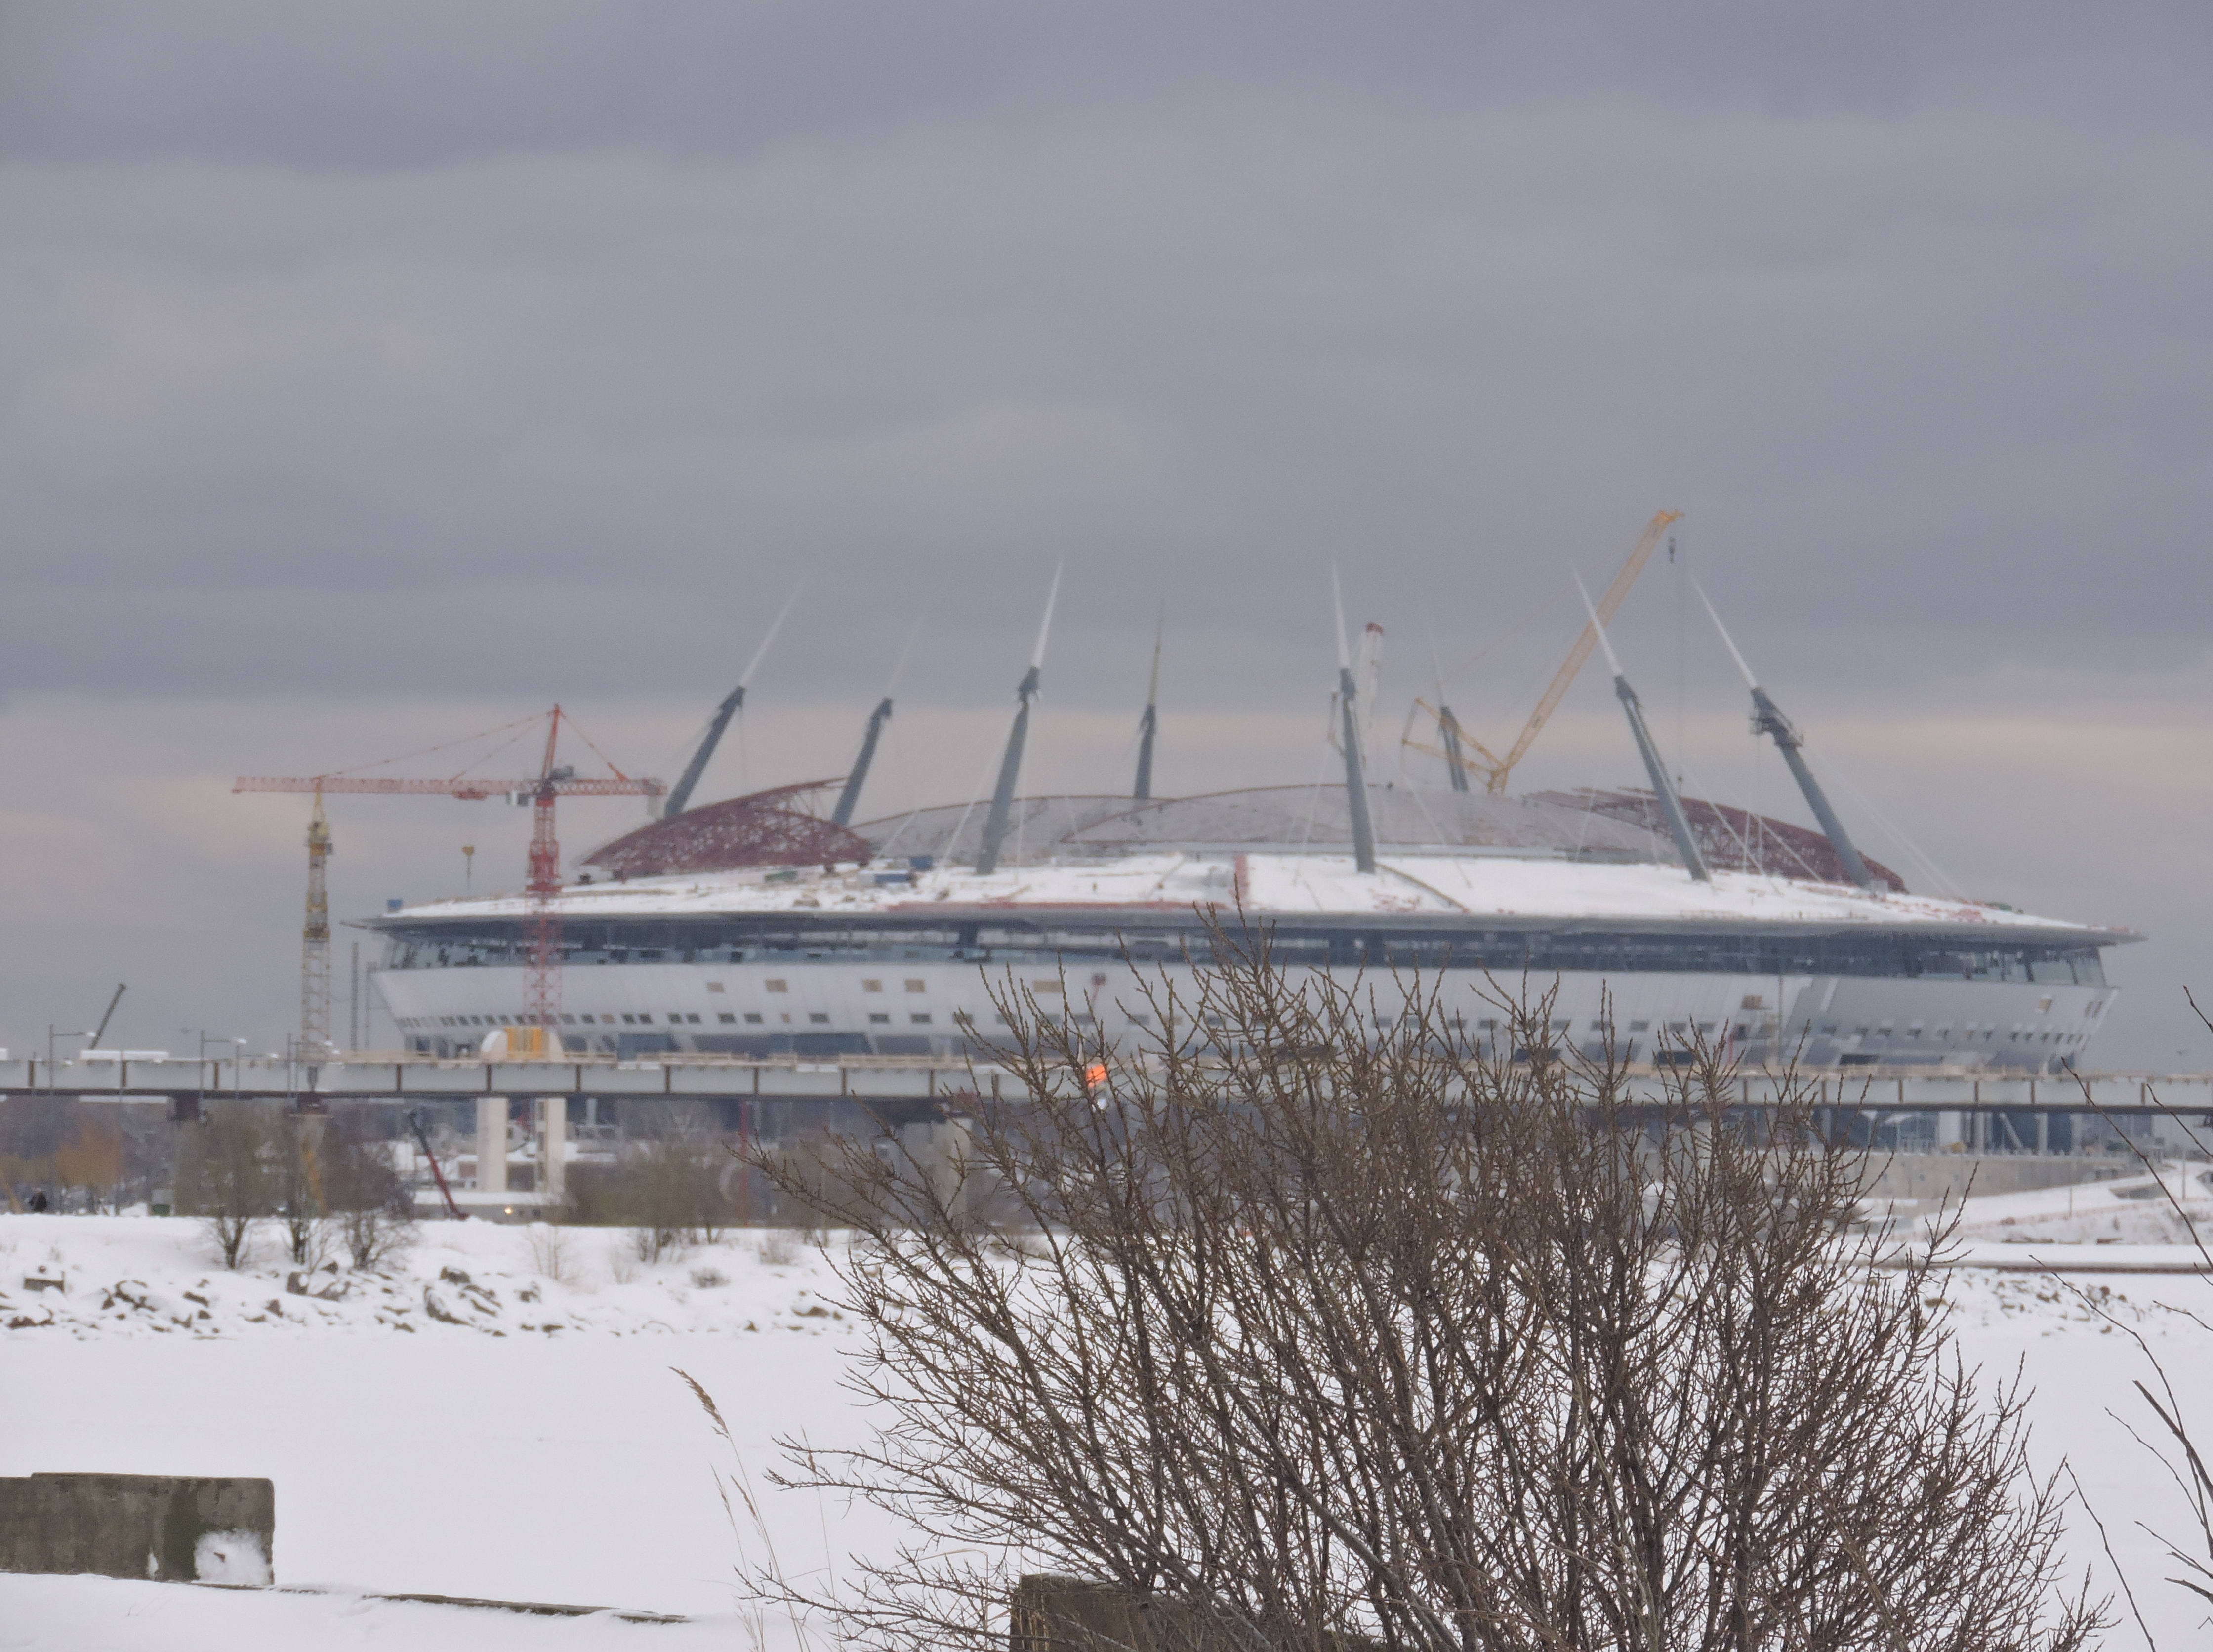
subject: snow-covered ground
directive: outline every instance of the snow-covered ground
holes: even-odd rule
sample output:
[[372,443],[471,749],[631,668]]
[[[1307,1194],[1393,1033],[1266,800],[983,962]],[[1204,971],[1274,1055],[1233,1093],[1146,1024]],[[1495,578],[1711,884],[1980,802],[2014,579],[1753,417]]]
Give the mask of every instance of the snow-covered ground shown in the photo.
[[[823,1300],[834,1288],[819,1257],[746,1234],[650,1267],[637,1262],[618,1232],[569,1228],[557,1259],[546,1229],[436,1222],[381,1276],[316,1271],[294,1282],[268,1231],[244,1271],[224,1272],[194,1222],[133,1217],[0,1216],[0,1475],[45,1470],[266,1475],[278,1488],[275,1568],[280,1586],[327,1585],[330,1594],[237,1592],[101,1579],[0,1576],[0,1646],[256,1652],[264,1646],[581,1647],[789,1646],[789,1626],[750,1618],[731,1587],[741,1551],[759,1554],[764,1533],[729,1522],[713,1476],[741,1466],[761,1496],[781,1565],[798,1574],[889,1548],[898,1534],[877,1515],[767,1488],[778,1433],[826,1442],[856,1436],[863,1421],[838,1386],[840,1356],[853,1327]],[[2143,1355],[2126,1334],[2046,1274],[1963,1270],[1950,1281],[1962,1350],[1994,1376],[2021,1372],[2033,1387],[2039,1460],[2072,1460],[2167,1647],[2207,1643],[2213,1630],[2174,1587],[2143,1521],[2181,1533],[2184,1511],[2165,1474],[2111,1415],[2140,1423]],[[2192,1260],[2171,1216],[2109,1187],[2044,1192],[1972,1202],[1977,1254],[2006,1263],[2039,1258],[2063,1270]],[[2192,1274],[2064,1273],[2161,1352],[2197,1424],[2213,1438],[2213,1337],[2176,1309],[2213,1311],[2213,1282]],[[568,1602],[687,1616],[683,1625],[533,1618],[364,1598],[371,1591]],[[735,1465],[673,1367],[690,1372],[718,1399],[738,1442]],[[2076,1557],[2106,1570],[2095,1529],[2076,1516]]]

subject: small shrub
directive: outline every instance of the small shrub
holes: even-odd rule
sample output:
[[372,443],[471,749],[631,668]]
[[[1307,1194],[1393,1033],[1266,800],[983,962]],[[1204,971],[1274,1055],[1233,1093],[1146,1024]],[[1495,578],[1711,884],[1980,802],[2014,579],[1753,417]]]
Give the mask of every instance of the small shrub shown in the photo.
[[690,1277],[691,1282],[695,1288],[704,1289],[718,1289],[729,1285],[729,1277],[713,1267],[704,1267],[693,1270]]
[[533,1266],[540,1277],[555,1283],[565,1282],[572,1265],[569,1253],[567,1234],[563,1228],[546,1222],[533,1223],[529,1232],[529,1247]]
[[637,1274],[637,1259],[619,1247],[611,1247],[608,1253],[608,1262],[610,1275],[617,1285],[627,1285],[634,1281]]
[[756,1243],[757,1254],[764,1265],[778,1267],[791,1266],[798,1261],[800,1255],[799,1236],[792,1229],[778,1228],[763,1230]]

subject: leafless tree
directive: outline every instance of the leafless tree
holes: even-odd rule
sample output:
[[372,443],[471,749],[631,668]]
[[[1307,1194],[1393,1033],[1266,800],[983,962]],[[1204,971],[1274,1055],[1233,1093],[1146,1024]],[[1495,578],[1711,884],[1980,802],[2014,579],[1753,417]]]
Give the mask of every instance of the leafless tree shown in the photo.
[[325,1122],[321,1116],[287,1113],[278,1119],[271,1140],[271,1190],[275,1215],[284,1236],[290,1261],[304,1268],[318,1268],[325,1259],[332,1237],[323,1188],[320,1153]]
[[[840,1265],[844,1307],[867,1330],[852,1382],[890,1418],[868,1444],[840,1452],[788,1442],[787,1484],[856,1496],[893,1511],[919,1536],[823,1599],[764,1572],[762,1594],[833,1613],[862,1642],[900,1651],[1001,1644],[1009,1588],[1021,1571],[1075,1574],[1133,1601],[1151,1645],[1433,1652],[2075,1649],[2100,1626],[2100,1606],[2059,1580],[2060,1497],[2027,1467],[2021,1392],[1980,1387],[1945,1345],[1942,1276],[1882,1233],[1853,1229],[1866,1164],[1822,1143],[1795,1092],[1750,1121],[1731,1108],[1728,1076],[1705,1052],[1656,1091],[1606,1064],[1500,1058],[1544,1045],[1549,1002],[1513,1008],[1514,1035],[1478,1051],[1434,983],[1406,980],[1385,991],[1274,968],[1264,938],[1216,932],[1213,965],[1145,985],[1154,1036],[1121,1047],[1008,984],[1004,1060],[1037,1100],[975,1119],[955,1173],[850,1141],[821,1180],[759,1147],[747,1160],[783,1192],[857,1237]],[[1056,1643],[1128,1642],[1092,1621],[1052,1625]]]
[[265,1105],[251,1101],[211,1101],[198,1127],[190,1168],[190,1208],[198,1215],[221,1255],[225,1267],[235,1271],[250,1247],[253,1230],[274,1211],[279,1152],[276,1128]]

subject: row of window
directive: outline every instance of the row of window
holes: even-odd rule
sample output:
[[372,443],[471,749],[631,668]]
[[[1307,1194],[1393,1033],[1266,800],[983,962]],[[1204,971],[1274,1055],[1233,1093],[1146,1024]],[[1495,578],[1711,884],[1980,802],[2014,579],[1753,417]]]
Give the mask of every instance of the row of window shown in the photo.
[[[1286,966],[1444,968],[1515,974],[1676,972],[1751,975],[1833,975],[2058,984],[2106,984],[2101,957],[2096,946],[1964,945],[1905,935],[1613,934],[1586,933],[1535,935],[1480,931],[1417,936],[1365,935],[1340,929],[1302,933],[1279,928],[1270,937],[1271,956]],[[1125,948],[1111,933],[887,936],[844,932],[801,936],[692,936],[690,945],[637,946],[590,945],[572,933],[564,945],[563,963],[570,969],[631,963],[866,964],[886,954],[997,970],[1052,969],[1060,962],[1121,962]],[[457,935],[425,928],[393,935],[387,947],[387,966],[396,969],[517,966],[525,960],[527,940],[512,930]],[[1210,939],[1200,935],[1133,940],[1126,954],[1140,964],[1210,957]],[[886,977],[863,981],[864,992],[926,991],[926,984]],[[763,984],[768,991],[789,991],[789,977],[777,976]],[[1032,991],[1058,991],[1058,978],[1039,978]]]
[[[412,1031],[436,1027],[494,1028],[515,1024],[515,1018],[471,1015],[399,1019],[397,1025]],[[564,1013],[558,1016],[559,1025],[574,1027],[655,1026],[654,1013],[637,1012],[604,1015]],[[758,1012],[717,1012],[715,1025],[766,1025],[765,1014]],[[701,1013],[668,1012],[664,1020],[672,1027],[704,1025]],[[910,1012],[906,1019],[911,1025],[927,1026],[935,1023],[932,1012]],[[805,1018],[808,1025],[830,1025],[833,1017],[826,1012],[808,1012]],[[894,1018],[888,1013],[869,1013],[868,1020],[873,1025],[890,1025]],[[795,1016],[783,1012],[778,1018],[781,1024],[794,1025]],[[955,1023],[966,1022],[966,1015],[956,1011],[952,1018]]]

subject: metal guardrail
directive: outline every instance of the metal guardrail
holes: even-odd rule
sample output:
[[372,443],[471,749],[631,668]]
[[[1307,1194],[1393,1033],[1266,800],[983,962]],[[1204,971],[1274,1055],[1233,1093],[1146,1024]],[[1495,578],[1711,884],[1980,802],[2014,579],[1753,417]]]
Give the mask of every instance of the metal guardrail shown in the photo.
[[571,1057],[558,1061],[459,1059],[362,1052],[318,1063],[265,1058],[244,1059],[144,1058],[94,1062],[28,1060],[0,1062],[0,1096],[52,1095],[152,1100],[174,1097],[455,1100],[496,1094],[651,1098],[935,1099],[1024,1094],[1003,1069],[947,1061],[934,1064],[895,1058],[765,1061],[677,1056],[625,1059],[610,1057]]
[[[399,1053],[351,1052],[324,1061],[122,1057],[114,1060],[0,1060],[0,1094],[137,1099],[248,1097],[436,1100],[498,1094],[691,1099],[1021,1100],[1028,1094],[1015,1075],[1000,1066],[868,1055],[811,1060],[669,1055],[626,1059],[574,1055],[558,1061],[459,1059]],[[2167,1110],[2213,1122],[2213,1073],[2161,1074],[2119,1072],[2042,1076],[1871,1068],[1800,1077],[1816,1106],[1875,1111],[2133,1114]],[[1741,1072],[1732,1080],[1745,1106],[1772,1104],[1781,1078],[1762,1072]],[[1647,1068],[1631,1073],[1631,1094],[1662,1099],[1664,1076]]]

